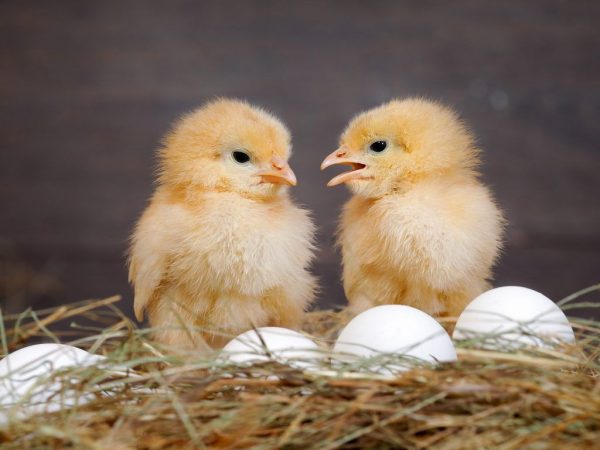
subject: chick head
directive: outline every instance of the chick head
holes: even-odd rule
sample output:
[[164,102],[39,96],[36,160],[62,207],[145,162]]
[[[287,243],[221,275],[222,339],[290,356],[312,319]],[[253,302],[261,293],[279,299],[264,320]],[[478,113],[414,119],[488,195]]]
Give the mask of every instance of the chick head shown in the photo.
[[321,166],[322,170],[333,165],[342,164],[351,166],[351,170],[335,177],[329,181],[328,186],[346,183],[353,192],[362,196],[377,198],[398,190],[421,179],[446,173],[457,170],[472,171],[478,163],[478,153],[470,133],[452,110],[437,103],[423,99],[412,98],[403,100],[394,100],[375,108],[362,113],[353,118],[341,136],[339,148],[325,158]]
[[160,170],[159,183],[175,188],[192,189],[240,193],[245,196],[263,198],[275,195],[285,186],[296,185],[296,178],[288,163],[291,152],[290,134],[282,122],[268,112],[242,101],[227,99],[220,99],[209,103],[182,118],[166,138],[160,154]]

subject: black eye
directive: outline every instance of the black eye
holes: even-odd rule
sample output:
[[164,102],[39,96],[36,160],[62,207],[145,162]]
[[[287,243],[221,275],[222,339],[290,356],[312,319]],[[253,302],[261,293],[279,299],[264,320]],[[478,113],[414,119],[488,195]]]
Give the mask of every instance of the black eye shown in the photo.
[[242,151],[237,150],[232,152],[233,159],[238,163],[243,164],[248,163],[250,160],[250,156],[246,153]]
[[370,149],[374,152],[378,152],[377,153],[381,152],[385,150],[387,146],[387,142],[385,141],[375,141],[370,145]]

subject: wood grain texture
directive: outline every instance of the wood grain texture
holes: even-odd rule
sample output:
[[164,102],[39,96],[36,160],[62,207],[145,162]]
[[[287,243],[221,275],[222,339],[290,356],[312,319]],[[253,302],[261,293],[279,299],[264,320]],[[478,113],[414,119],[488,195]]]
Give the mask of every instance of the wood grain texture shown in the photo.
[[[537,1],[524,3],[460,1],[285,2],[267,1],[172,2],[107,0],[102,2],[59,1],[47,2],[3,1],[0,5],[0,233],[2,244],[4,308],[14,309],[123,293],[128,310],[132,291],[127,287],[124,255],[130,230],[152,190],[153,152],[173,119],[208,99],[222,95],[243,97],[269,108],[282,117],[294,134],[293,166],[299,180],[294,196],[313,211],[319,226],[320,253],[314,270],[322,279],[321,306],[343,303],[338,256],[332,244],[340,205],[348,194],[343,188],[325,189],[329,175],[318,171],[319,162],[336,146],[337,137],[352,114],[395,96],[421,95],[455,105],[478,137],[484,152],[484,171],[510,221],[506,251],[497,269],[496,284],[525,284],[556,298],[600,280],[600,61],[598,57],[600,4],[596,2]],[[30,267],[57,280],[49,292],[28,285],[25,296],[15,294],[20,267]]]

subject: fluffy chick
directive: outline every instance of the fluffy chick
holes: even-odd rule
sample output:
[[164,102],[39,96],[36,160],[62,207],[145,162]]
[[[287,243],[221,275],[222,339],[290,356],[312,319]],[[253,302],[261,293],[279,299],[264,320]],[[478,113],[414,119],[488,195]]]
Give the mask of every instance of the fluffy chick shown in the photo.
[[146,310],[151,327],[158,327],[154,337],[163,344],[183,349],[222,346],[229,338],[255,326],[299,327],[306,308],[313,299],[315,280],[308,270],[313,254],[313,225],[306,211],[295,205],[290,198],[287,186],[296,184],[296,178],[288,164],[291,151],[289,131],[277,118],[261,109],[240,101],[223,99],[209,103],[180,120],[165,140],[159,155],[160,163],[157,189],[133,232],[130,253],[129,278],[135,289],[134,310],[139,321]]
[[339,232],[339,241],[342,251],[344,288],[352,309],[357,313],[378,304],[403,304],[413,306],[433,315],[458,315],[470,300],[487,289],[492,267],[500,249],[503,224],[502,216],[489,191],[478,179],[479,152],[471,135],[453,111],[439,104],[421,99],[405,99],[392,101],[358,115],[350,122],[340,139],[340,147],[323,161],[321,169],[338,164],[350,165],[352,170],[334,177],[327,186],[346,183],[354,194],[344,207]]

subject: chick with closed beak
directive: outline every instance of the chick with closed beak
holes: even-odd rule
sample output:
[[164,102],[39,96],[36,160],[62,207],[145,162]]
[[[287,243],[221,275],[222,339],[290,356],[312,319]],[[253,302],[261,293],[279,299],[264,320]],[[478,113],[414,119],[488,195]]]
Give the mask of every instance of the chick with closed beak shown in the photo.
[[135,289],[134,310],[139,321],[147,315],[157,341],[176,350],[218,348],[234,336],[254,327],[268,326],[299,327],[305,310],[313,299],[316,282],[309,269],[313,254],[314,227],[307,212],[293,203],[288,188],[297,184],[296,177],[288,162],[291,152],[290,134],[284,125],[270,113],[241,101],[223,99],[211,102],[181,119],[167,137],[159,154],[159,172],[157,188],[133,232],[129,261],[129,277]]

